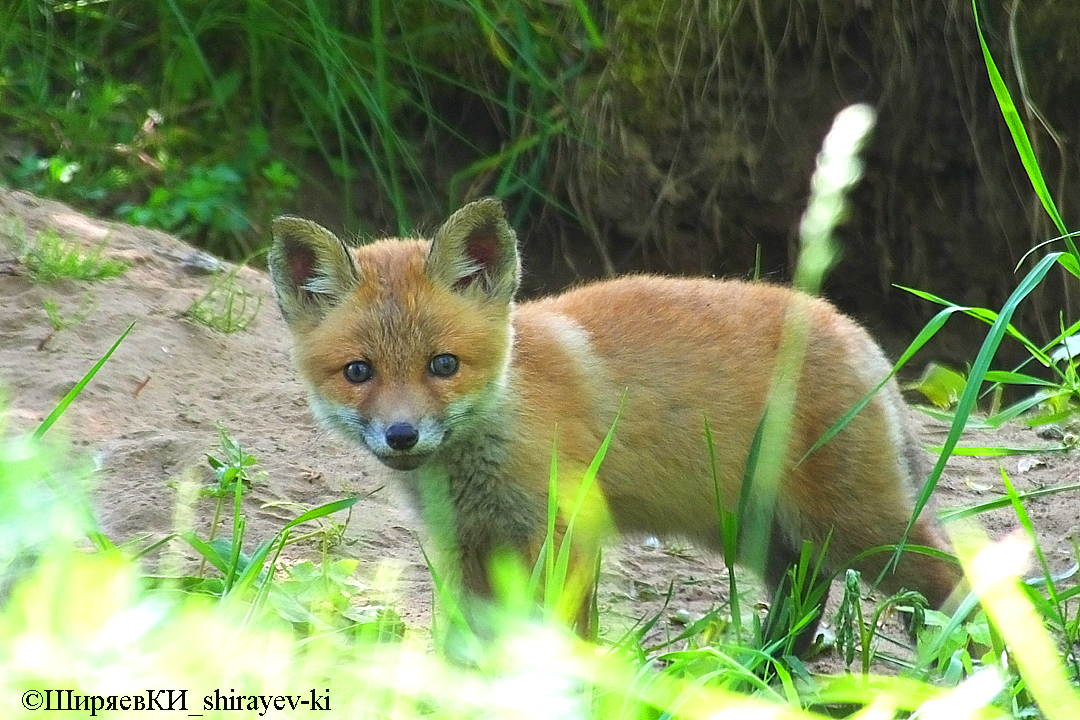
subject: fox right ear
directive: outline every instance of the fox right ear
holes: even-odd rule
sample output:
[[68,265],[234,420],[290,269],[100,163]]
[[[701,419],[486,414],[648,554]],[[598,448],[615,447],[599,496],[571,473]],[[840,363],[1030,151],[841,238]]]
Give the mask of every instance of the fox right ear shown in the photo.
[[467,204],[451,216],[435,234],[426,262],[427,271],[430,277],[455,291],[509,303],[518,289],[521,273],[516,236],[508,221],[502,203],[490,197]]
[[289,216],[275,218],[271,225],[273,241],[268,253],[268,264],[280,308],[287,323],[291,326],[305,319],[317,321],[358,282],[358,275],[345,245],[337,236],[317,223]]

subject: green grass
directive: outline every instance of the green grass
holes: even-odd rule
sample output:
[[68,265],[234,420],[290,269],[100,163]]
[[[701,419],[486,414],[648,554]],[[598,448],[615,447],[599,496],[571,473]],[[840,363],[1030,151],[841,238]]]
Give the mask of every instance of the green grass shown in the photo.
[[[762,652],[767,640],[715,612],[690,621],[677,636],[652,646],[645,641],[659,614],[622,638],[586,644],[531,610],[542,577],[547,617],[558,618],[576,589],[567,572],[565,548],[550,540],[534,572],[511,564],[497,571],[500,602],[493,615],[492,636],[470,642],[470,664],[462,665],[430,651],[430,637],[440,631],[407,626],[383,599],[372,600],[371,586],[353,578],[356,563],[328,554],[345,523],[332,517],[363,500],[354,496],[301,512],[274,535],[245,552],[245,494],[258,477],[257,460],[221,429],[218,450],[206,454],[217,481],[208,488],[190,488],[190,477],[177,483],[181,497],[217,496],[219,512],[209,538],[185,530],[139,548],[115,548],[95,525],[84,494],[85,471],[45,439],[48,428],[123,340],[123,335],[32,437],[4,437],[0,444],[0,519],[4,598],[0,603],[0,690],[6,718],[35,717],[15,700],[41,689],[64,688],[106,705],[113,695],[144,693],[147,686],[188,689],[188,707],[211,718],[233,717],[237,695],[316,697],[331,706],[325,717],[459,718],[489,716],[604,718],[704,718],[716,716],[809,719],[861,711],[860,717],[893,717],[937,705],[950,708],[950,717],[1026,717],[1037,711],[1054,720],[1077,717],[1079,675],[1072,659],[1067,664],[1058,645],[1076,641],[1078,587],[1047,577],[1046,596],[1019,582],[1025,548],[1014,537],[999,545],[959,545],[976,589],[1009,644],[983,656],[972,655],[969,639],[993,642],[984,624],[953,623],[931,614],[914,666],[882,652],[876,621],[887,606],[909,598],[886,598],[869,618],[862,617],[857,578],[848,576],[853,595],[837,625],[850,666],[858,657],[859,676],[812,677],[795,658],[779,660]],[[133,560],[180,541],[206,561],[200,571],[173,570],[148,576]],[[281,566],[280,553],[304,523],[324,523],[310,532],[324,538],[321,560]],[[601,447],[580,489],[567,491],[553,481],[553,491],[582,508],[604,453]],[[1037,553],[1034,531],[1015,495],[1014,508]],[[216,529],[227,508],[232,520],[220,535]],[[98,550],[86,550],[79,539],[94,536]],[[885,661],[900,675],[876,674]],[[453,614],[454,598],[448,594],[443,603]],[[742,592],[732,575],[733,598]]]
[[56,230],[50,228],[40,232],[32,239],[25,239],[25,233],[8,234],[8,243],[15,251],[33,281],[39,283],[52,283],[64,279],[91,282],[106,280],[122,275],[128,268],[126,262],[102,256],[106,245],[102,244],[85,253],[77,244],[60,236]]
[[[301,523],[328,518],[359,501],[353,497],[304,512],[248,554],[243,551],[246,482],[256,461],[223,431],[212,463],[219,480],[210,490],[225,499],[233,515],[230,534],[205,541],[188,532],[140,549],[78,550],[79,536],[91,530],[74,488],[85,485],[85,473],[43,439],[5,436],[0,446],[0,525],[13,541],[2,545],[6,597],[0,604],[0,685],[6,718],[36,717],[16,701],[30,691],[61,687],[92,697],[144,693],[146,685],[188,689],[188,709],[211,718],[233,717],[235,711],[213,708],[215,689],[235,699],[235,695],[330,696],[327,717],[458,718],[489,716],[604,718],[684,717],[763,717],[805,720],[867,708],[865,717],[895,717],[937,703],[951,706],[950,717],[1023,717],[1036,708],[1053,720],[1072,718],[1080,699],[1075,672],[1063,663],[1058,639],[1047,631],[1046,600],[1037,601],[1018,580],[1025,549],[1015,538],[998,545],[963,548],[974,583],[1009,641],[1008,658],[968,656],[966,636],[952,632],[936,665],[920,665],[895,676],[876,675],[869,660],[878,618],[888,598],[870,619],[854,618],[853,648],[860,658],[860,676],[811,677],[798,665],[776,664],[772,681],[761,680],[760,669],[769,659],[713,615],[693,621],[675,641],[648,647],[638,632],[616,642],[584,643],[529,611],[530,573],[509,567],[502,572],[503,602],[495,614],[494,636],[476,644],[471,666],[450,662],[430,651],[428,631],[403,624],[390,605],[372,599],[371,586],[353,578],[356,562],[329,557],[281,567],[278,554]],[[166,540],[184,542],[207,561],[207,573],[146,576],[131,558],[157,548]],[[546,574],[546,593],[556,592],[560,548],[553,546],[537,566]],[[919,643],[934,644],[933,630]],[[1060,593],[1075,599],[1076,587]],[[558,601],[547,604],[557,616]]]
[[[955,542],[986,614],[967,622],[927,612],[915,662],[892,658],[876,621],[889,605],[910,603],[911,597],[886,598],[864,617],[857,577],[846,576],[847,600],[837,621],[840,649],[853,674],[814,678],[796,659],[770,657],[753,612],[741,612],[738,578],[730,571],[731,620],[718,610],[690,621],[675,637],[649,645],[659,614],[620,638],[583,643],[552,622],[577,591],[567,573],[566,551],[550,538],[535,569],[509,565],[497,571],[501,599],[491,637],[469,643],[471,664],[450,662],[430,647],[440,628],[407,627],[384,600],[371,601],[370,587],[353,578],[355,563],[329,554],[348,521],[337,514],[363,508],[361,498],[347,498],[299,513],[272,537],[247,550],[244,496],[258,461],[223,429],[208,459],[217,483],[205,489],[186,476],[175,483],[182,502],[204,493],[218,498],[214,529],[206,538],[186,530],[139,548],[117,548],[96,528],[84,490],[88,473],[73,449],[51,443],[46,432],[123,340],[123,335],[32,436],[0,435],[0,684],[0,708],[5,719],[41,716],[23,704],[34,690],[62,688],[101,699],[146,693],[146,687],[186,689],[187,711],[215,719],[240,716],[214,705],[219,691],[233,709],[238,695],[317,697],[329,706],[324,717],[451,718],[501,717],[586,718],[863,718],[921,717],[1074,719],[1080,716],[1080,670],[1074,648],[1080,636],[1080,588],[1074,577],[1053,577],[1022,500],[1003,474],[1006,497],[954,513],[968,516],[995,507],[1012,507],[1021,532],[995,544],[958,536]],[[1033,342],[1009,322],[1016,308],[1056,263],[1073,272],[1080,264],[1072,249],[1046,255],[1021,282],[1000,312],[947,304],[900,358],[898,369],[957,311],[986,321],[991,330],[962,387],[946,391],[955,398],[949,434],[919,502],[925,503],[965,429],[1013,420],[1042,405],[1042,418],[1069,419],[1077,403],[1076,363],[1068,341],[1079,328],[1065,324],[1051,344]],[[476,3],[498,55],[538,87],[546,66],[528,43],[537,28],[510,13],[498,16]],[[383,84],[365,110],[392,105],[395,44],[375,33],[357,40],[331,35],[323,43],[366,43]],[[1052,381],[987,369],[1004,338],[1013,337],[1055,373]],[[1040,390],[1034,398],[981,419],[972,414],[988,383],[1020,382]],[[177,542],[205,563],[193,572],[180,562],[150,577],[134,560]],[[281,550],[301,535],[303,525],[320,541],[321,559],[281,567]],[[201,57],[193,23],[176,19],[188,54],[181,61],[219,81],[211,58]],[[379,143],[369,149],[393,189],[392,167],[408,167],[406,150]],[[553,480],[551,492],[582,508],[589,483],[603,459],[602,448],[579,491],[568,493]],[[784,429],[761,427],[748,467],[757,467],[762,445]],[[450,621],[455,616],[453,585],[436,577]],[[719,515],[727,543],[738,535],[739,514]],[[1028,556],[1034,556],[1040,586],[1019,581]],[[548,620],[538,620],[532,609],[541,578]],[[230,101],[227,84],[212,93],[211,106]],[[253,2],[249,13],[271,12],[270,6]],[[586,4],[574,3],[588,29]],[[800,358],[796,336],[789,362]]]
[[263,251],[258,251],[243,259],[228,271],[219,273],[211,282],[205,293],[194,300],[190,306],[184,311],[183,316],[194,322],[224,334],[230,334],[246,330],[257,317],[262,307],[263,298],[261,294],[253,293],[244,288],[237,283],[237,275],[244,266]]
[[43,306],[53,330],[57,332],[74,327],[84,322],[95,307],[95,303],[91,295],[83,295],[77,308],[70,314],[64,315],[56,298],[47,298],[43,300]]
[[[495,3],[478,1],[337,3],[330,0],[284,3],[267,0],[210,4],[178,0],[112,0],[107,3],[50,3],[16,0],[0,11],[6,31],[0,41],[0,119],[20,141],[0,162],[0,178],[6,183],[175,233],[218,254],[238,260],[256,250],[270,218],[295,205],[298,188],[335,192],[347,226],[368,230],[396,221],[399,233],[412,233],[418,208],[436,216],[476,191],[520,199],[520,209],[545,193],[545,173],[567,133],[574,106],[565,89],[605,44],[584,2],[562,7],[525,0]],[[441,111],[449,98],[477,115],[464,126]]]
[[256,318],[262,306],[263,295],[252,293],[237,284],[234,276],[241,266],[222,275],[213,281],[207,292],[195,300],[184,312],[184,316],[192,321],[224,334],[230,334],[246,330]]

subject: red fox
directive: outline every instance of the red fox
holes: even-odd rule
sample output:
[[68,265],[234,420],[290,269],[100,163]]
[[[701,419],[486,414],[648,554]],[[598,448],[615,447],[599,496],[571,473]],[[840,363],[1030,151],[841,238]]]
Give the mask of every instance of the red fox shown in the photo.
[[[586,284],[556,296],[515,304],[521,273],[515,235],[498,200],[486,199],[468,204],[450,217],[430,241],[389,239],[350,249],[331,232],[310,221],[285,216],[274,220],[269,265],[281,310],[293,336],[295,357],[317,419],[360,444],[399,475],[412,498],[425,510],[427,483],[443,482],[456,547],[453,562],[468,593],[489,597],[488,563],[495,553],[508,550],[535,561],[546,539],[553,450],[560,476],[586,469],[615,422],[614,435],[595,480],[613,524],[622,533],[681,536],[720,551],[718,508],[737,509],[752,446],[769,399],[787,313],[797,307],[808,324],[786,448],[761,448],[761,455],[784,453],[759,553],[745,553],[773,591],[782,587],[806,540],[825,551],[823,573],[836,572],[865,550],[901,540],[913,509],[912,485],[924,477],[923,459],[897,385],[890,380],[838,434],[804,459],[804,453],[888,374],[892,367],[865,330],[824,301],[770,283],[634,276]],[[962,578],[958,566],[934,555],[906,552],[881,584],[886,590],[917,589],[935,607],[943,605]],[[589,584],[600,532],[573,531],[570,562],[584,565]],[[907,542],[948,551],[939,526],[925,512],[914,525]],[[889,551],[856,560],[865,579],[874,580],[890,560]],[[705,422],[716,440],[712,454],[705,440]],[[567,526],[561,515],[555,529],[557,542]]]

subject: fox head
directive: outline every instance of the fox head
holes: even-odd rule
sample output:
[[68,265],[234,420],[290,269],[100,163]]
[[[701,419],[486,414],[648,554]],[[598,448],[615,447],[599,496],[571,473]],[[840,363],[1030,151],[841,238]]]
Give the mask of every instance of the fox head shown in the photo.
[[484,199],[465,206],[449,218],[430,240],[383,240],[352,249],[319,224],[293,217],[278,217],[272,224],[273,241],[267,258],[279,305],[293,336],[295,359],[308,389],[313,412],[321,422],[364,444],[381,462],[395,469],[414,469],[438,455],[454,437],[467,435],[477,418],[489,412],[504,388],[512,341],[510,312],[521,275],[515,235],[498,200]]

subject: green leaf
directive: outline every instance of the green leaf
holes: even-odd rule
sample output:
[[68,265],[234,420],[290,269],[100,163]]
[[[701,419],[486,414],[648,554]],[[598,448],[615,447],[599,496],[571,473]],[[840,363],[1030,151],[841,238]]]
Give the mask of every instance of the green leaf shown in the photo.
[[[1025,455],[1052,452],[1067,452],[1070,448],[1061,445],[1046,447],[1035,447],[1015,448],[980,446],[955,446],[951,453],[956,456],[989,457],[1000,457],[1018,455]],[[931,448],[932,452],[941,452],[941,447]]]
[[985,376],[985,380],[989,382],[1002,383],[1014,385],[1034,385],[1056,388],[1060,385],[1051,381],[1017,372],[1001,371],[988,371]]
[[927,365],[918,381],[905,385],[904,389],[916,390],[920,392],[936,406],[940,408],[946,408],[954,405],[965,387],[966,381],[963,375],[949,368],[932,362]]
[[185,540],[208,561],[224,574],[227,572],[228,568],[227,562],[213,545],[203,541],[192,532],[185,532],[180,536]]
[[282,532],[290,529],[304,522],[326,516],[353,506],[358,502],[361,496],[354,496],[340,500],[330,502],[307,511],[288,523],[282,528]]

